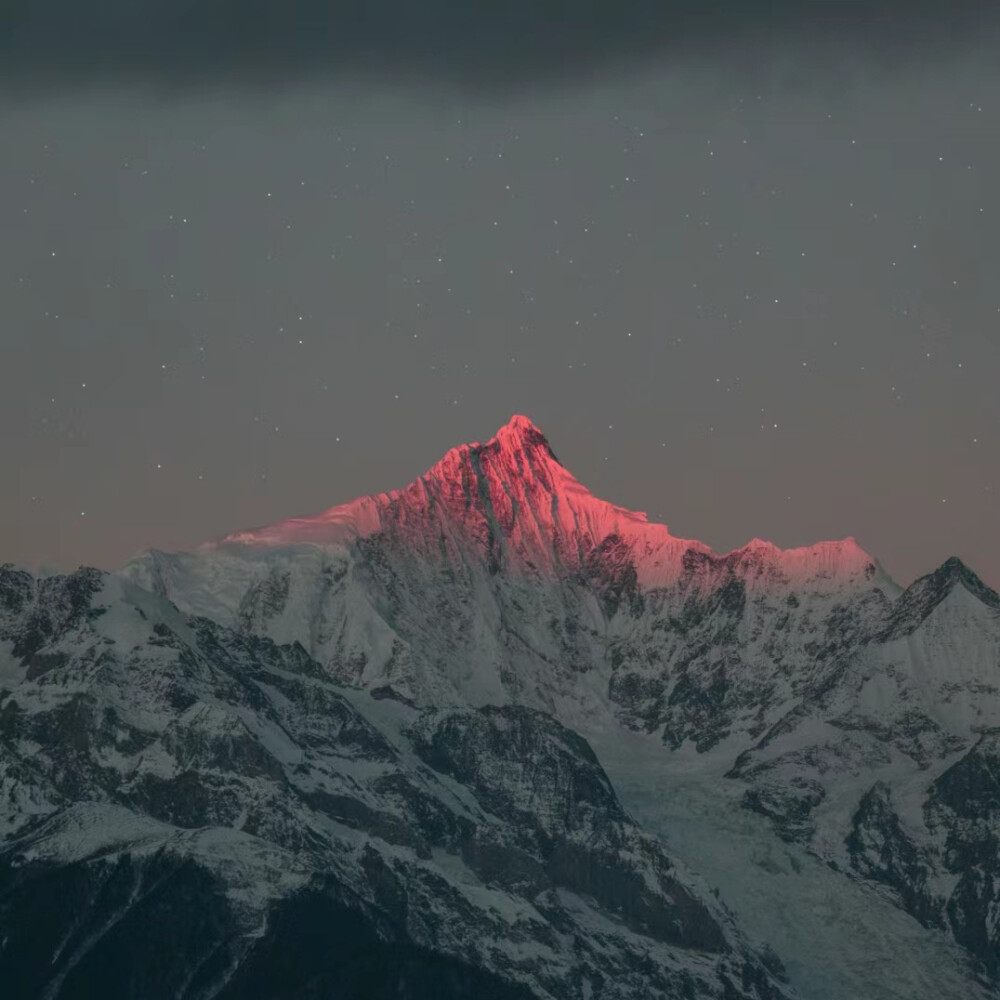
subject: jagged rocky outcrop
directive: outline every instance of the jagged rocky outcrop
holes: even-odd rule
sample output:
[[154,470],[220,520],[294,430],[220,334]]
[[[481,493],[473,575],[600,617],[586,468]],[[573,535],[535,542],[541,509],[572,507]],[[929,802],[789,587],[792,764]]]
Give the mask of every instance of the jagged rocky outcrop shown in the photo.
[[883,780],[876,783],[861,799],[846,843],[853,871],[892,889],[903,908],[926,926],[943,929],[972,955],[980,971],[995,982],[1000,966],[1000,938],[996,918],[1000,877],[1000,749],[996,733],[983,736],[908,804],[923,808],[905,824],[890,788]]
[[89,570],[41,581],[6,567],[1,572],[6,652],[0,696],[0,942],[0,976],[10,997],[157,997],[486,996],[500,998],[647,997],[784,997],[790,995],[775,969],[747,943],[724,908],[625,813],[587,741],[543,712],[518,707],[423,710],[363,694],[350,700],[306,650],[183,614],[162,598],[119,578]]

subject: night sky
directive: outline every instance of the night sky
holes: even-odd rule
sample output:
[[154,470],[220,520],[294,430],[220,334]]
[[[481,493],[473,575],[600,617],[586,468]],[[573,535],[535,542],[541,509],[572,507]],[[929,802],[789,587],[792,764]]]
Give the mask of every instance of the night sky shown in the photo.
[[1000,588],[1000,66],[1000,19],[986,3],[636,3],[431,3],[109,2],[15,0],[0,18],[0,559],[33,568],[117,567],[141,548],[185,548],[229,532],[407,484],[458,442],[486,439],[515,412],[530,415],[562,461],[592,491],[724,551],[759,535],[786,547],[853,534],[903,585],[955,554]]

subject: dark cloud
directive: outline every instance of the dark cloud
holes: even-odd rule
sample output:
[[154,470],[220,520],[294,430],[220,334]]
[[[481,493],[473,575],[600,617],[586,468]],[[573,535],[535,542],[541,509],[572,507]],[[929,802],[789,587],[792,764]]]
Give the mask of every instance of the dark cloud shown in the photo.
[[253,87],[325,76],[445,83],[482,91],[520,89],[542,83],[579,82],[599,73],[619,73],[658,60],[725,59],[735,69],[768,73],[771,58],[793,54],[799,68],[836,63],[847,57],[869,61],[876,68],[948,54],[996,26],[993,0],[868,0],[769,0],[575,0],[380,0],[90,0],[6,0],[0,18],[0,79],[6,89],[59,89],[83,84],[136,83],[169,90],[219,85]]

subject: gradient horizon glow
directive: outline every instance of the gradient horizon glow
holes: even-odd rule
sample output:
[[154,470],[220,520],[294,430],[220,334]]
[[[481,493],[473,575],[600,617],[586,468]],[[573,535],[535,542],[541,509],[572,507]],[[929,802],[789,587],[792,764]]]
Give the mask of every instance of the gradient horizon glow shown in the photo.
[[128,13],[102,5],[51,0],[0,17],[0,463],[0,562],[69,569],[85,563],[113,569],[142,548],[185,549],[232,532],[406,486],[457,444],[488,438],[516,412],[530,413],[565,466],[594,494],[724,552],[759,536],[788,549],[852,535],[903,586],[955,555],[1000,589],[1000,72],[994,63],[1000,17],[985,3],[873,2],[862,12],[790,3],[594,3],[568,21],[558,3],[482,5],[458,20],[447,3],[380,5],[377,20],[356,9],[339,22],[317,1],[296,9],[220,3],[191,23],[182,9],[152,0]]

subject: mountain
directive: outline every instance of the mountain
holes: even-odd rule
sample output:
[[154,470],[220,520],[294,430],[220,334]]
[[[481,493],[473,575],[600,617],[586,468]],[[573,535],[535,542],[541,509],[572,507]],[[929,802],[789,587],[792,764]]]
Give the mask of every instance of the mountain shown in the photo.
[[956,559],[903,591],[852,538],[789,551],[758,540],[724,555],[592,495],[559,462],[543,435],[526,417],[516,417],[486,443],[458,446],[410,486],[221,539],[190,553],[145,552],[116,574],[91,570],[39,579],[7,565],[0,574],[0,977],[16,997],[594,997],[955,999],[1000,996],[1000,785],[1000,598]]
[[284,645],[192,617],[123,578],[90,570],[40,581],[6,566],[0,575],[5,657],[0,718],[4,844],[0,856],[0,974],[7,997],[465,997],[482,994],[500,1000],[537,997],[786,997],[773,956],[751,949],[718,899],[627,815],[587,741],[545,714],[513,705],[401,711],[361,697],[370,719],[299,644]]
[[[703,543],[673,537],[665,525],[650,523],[644,513],[633,512],[596,498],[560,463],[541,431],[526,417],[517,414],[485,444],[467,444],[450,450],[439,463],[404,489],[355,500],[312,517],[289,519],[261,529],[231,534],[222,542],[259,548],[311,543],[331,548],[346,540],[387,534],[431,557],[438,556],[441,538],[465,548],[486,549],[490,571],[563,574],[583,571],[600,544],[610,538],[630,548],[638,585],[655,588],[676,582],[682,573],[685,553],[712,555]],[[765,565],[769,575],[800,584],[830,578],[875,572],[873,561],[850,539],[786,552],[756,538],[730,558],[753,560]]]

